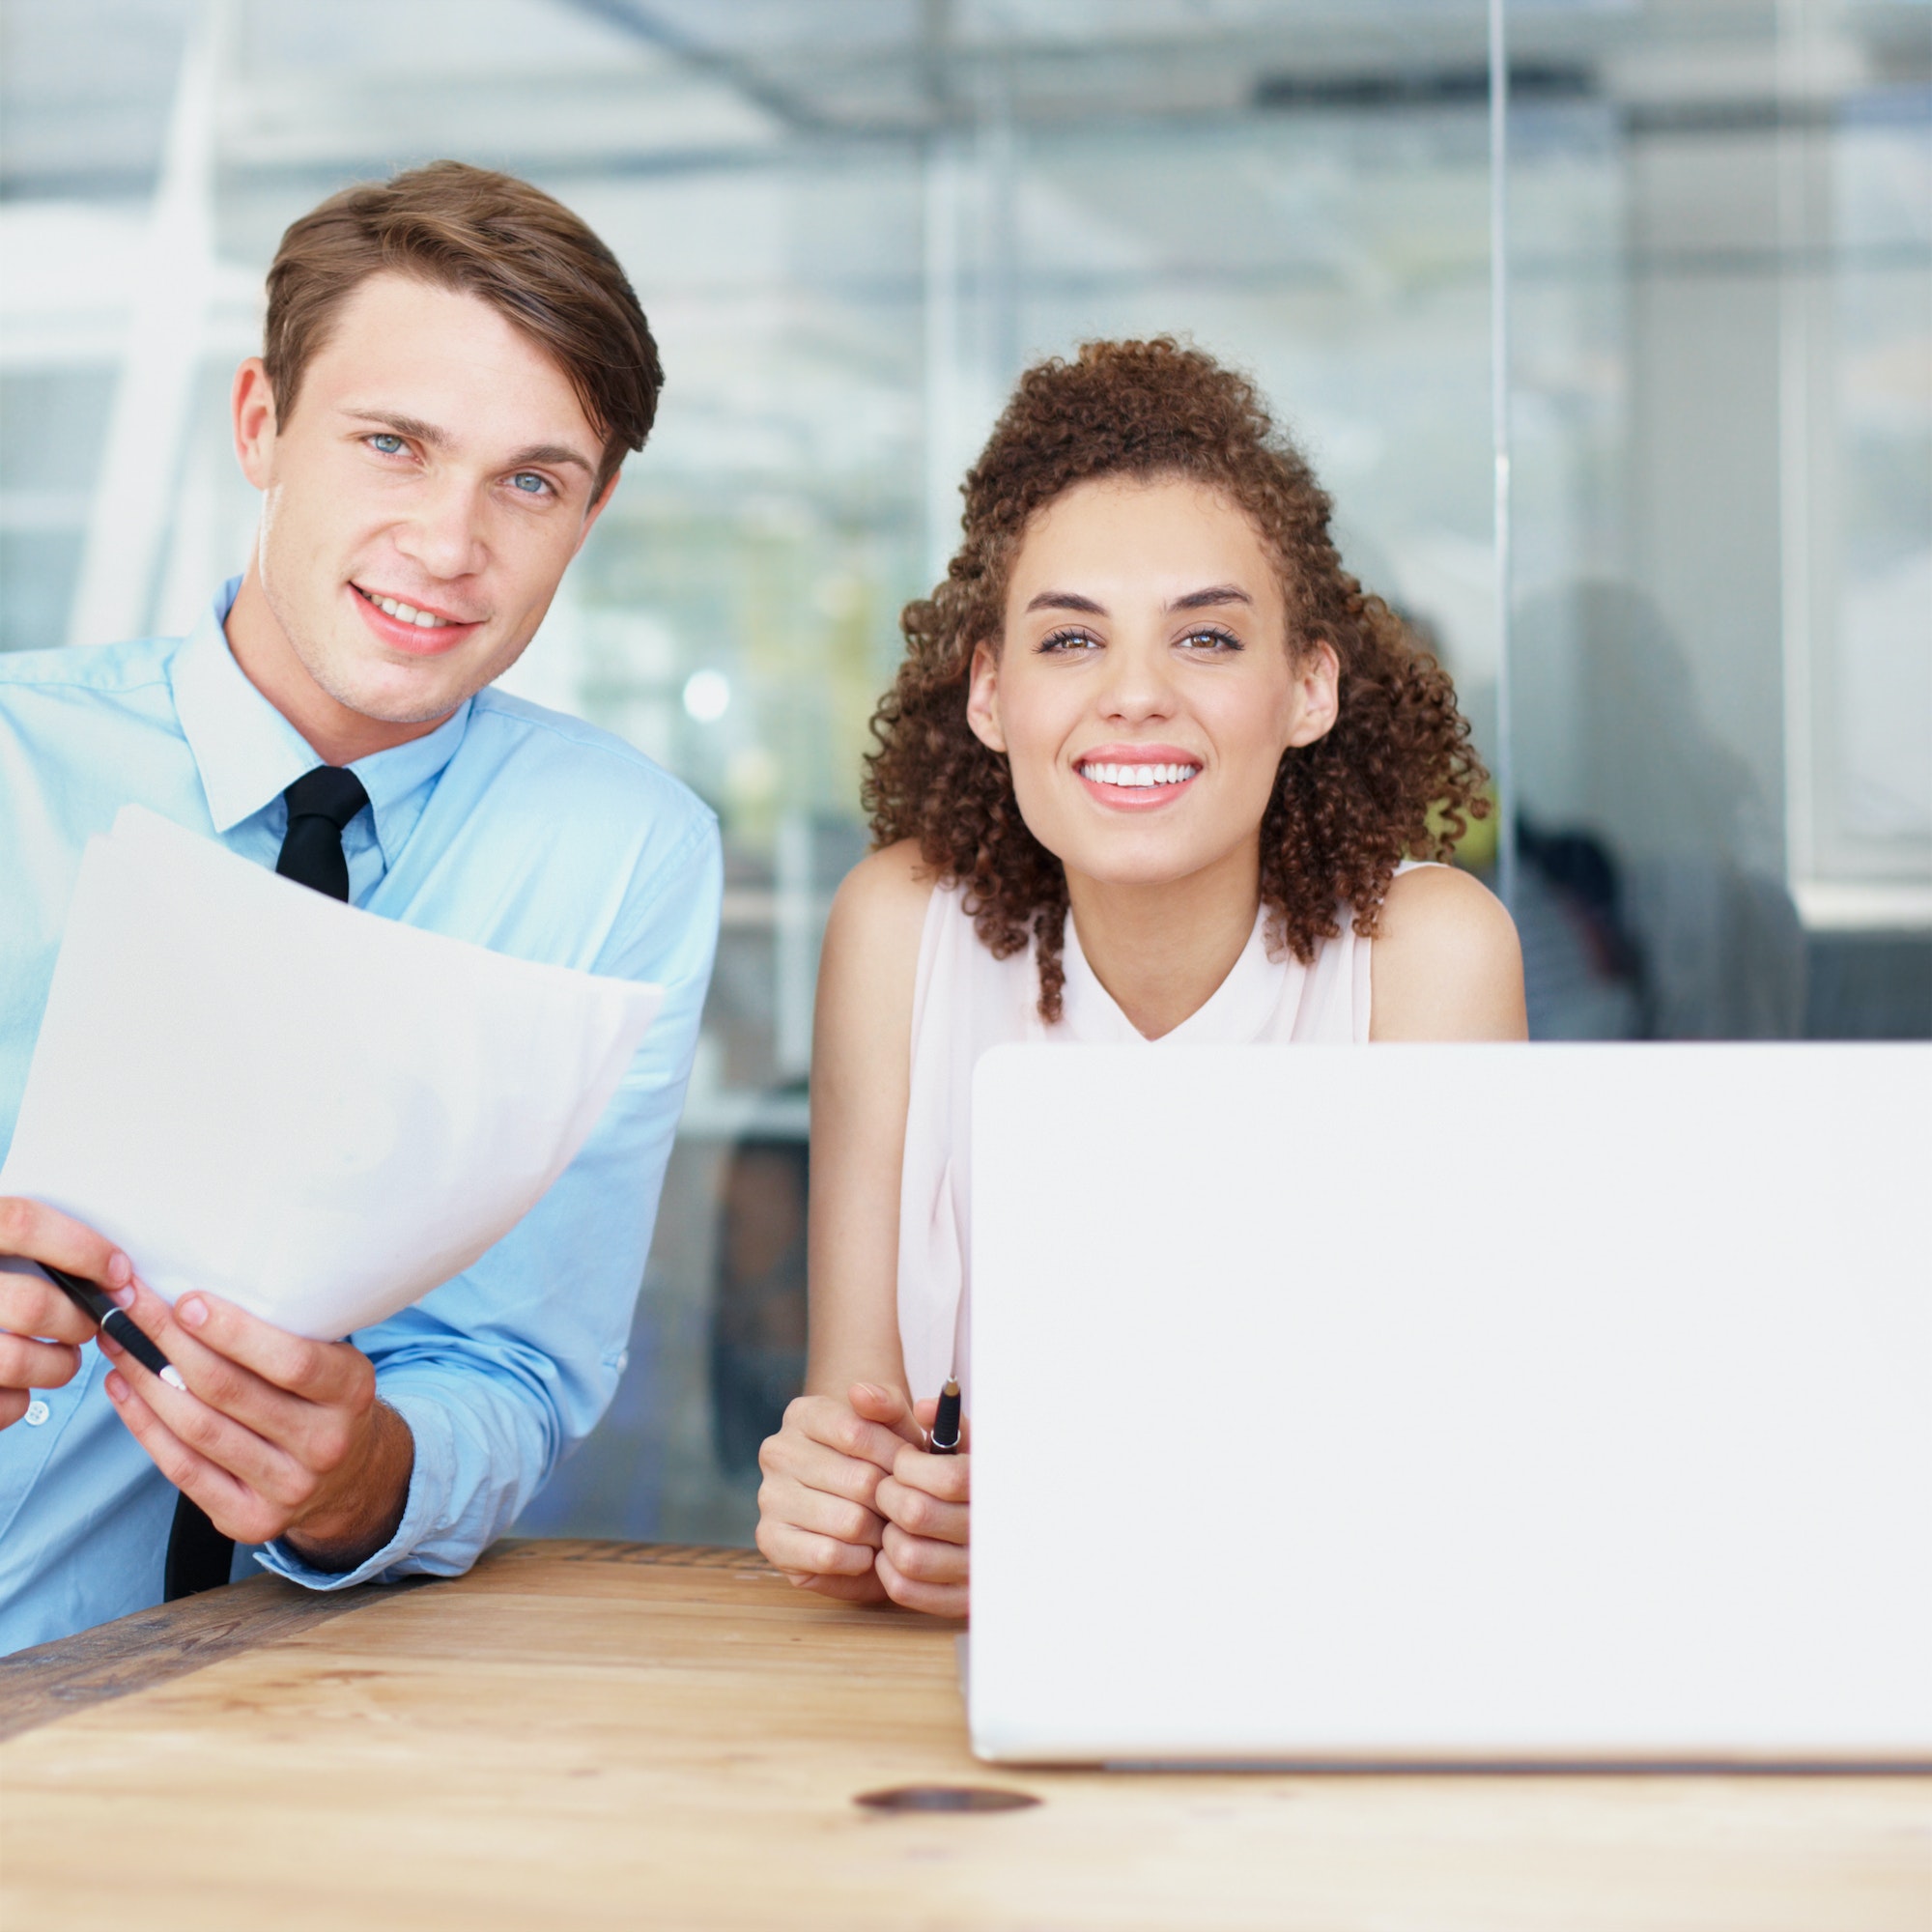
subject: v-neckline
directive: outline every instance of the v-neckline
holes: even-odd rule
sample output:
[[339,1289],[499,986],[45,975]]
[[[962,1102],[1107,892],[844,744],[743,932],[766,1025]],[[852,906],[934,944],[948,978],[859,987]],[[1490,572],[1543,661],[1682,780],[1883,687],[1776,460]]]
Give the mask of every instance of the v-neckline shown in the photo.
[[1248,941],[1219,986],[1193,1014],[1152,1041],[1139,1031],[1095,975],[1080,945],[1074,920],[1069,910],[1063,945],[1062,1022],[1068,1037],[1081,1043],[1159,1046],[1170,1043],[1244,1044],[1258,1038],[1273,1015],[1282,996],[1282,964],[1269,956],[1266,941],[1266,905],[1260,907]]

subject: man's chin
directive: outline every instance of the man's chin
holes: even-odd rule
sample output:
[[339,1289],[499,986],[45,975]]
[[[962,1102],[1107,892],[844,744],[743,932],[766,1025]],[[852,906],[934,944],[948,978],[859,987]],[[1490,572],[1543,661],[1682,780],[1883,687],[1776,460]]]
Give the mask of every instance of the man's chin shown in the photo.
[[495,673],[461,676],[454,667],[439,667],[440,675],[433,677],[416,676],[320,675],[313,667],[310,674],[328,696],[345,709],[374,723],[396,726],[411,726],[438,723],[451,715]]

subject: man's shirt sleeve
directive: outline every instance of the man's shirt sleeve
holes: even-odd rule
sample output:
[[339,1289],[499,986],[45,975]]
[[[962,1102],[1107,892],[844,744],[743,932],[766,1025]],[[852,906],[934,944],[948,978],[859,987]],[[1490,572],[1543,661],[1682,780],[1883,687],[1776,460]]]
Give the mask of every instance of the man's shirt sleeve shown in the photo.
[[459,1576],[510,1525],[558,1463],[602,1417],[625,1367],[630,1331],[714,959],[722,899],[722,864],[716,821],[704,811],[668,861],[634,892],[596,963],[597,972],[664,985],[664,1006],[606,1113],[571,1166],[525,1219],[468,1270],[401,1314],[353,1338],[376,1364],[379,1396],[403,1415],[414,1437],[414,1464],[402,1522],[388,1545],[352,1572],[315,1571],[280,1542],[260,1552],[264,1565],[311,1588],[334,1588],[414,1574]]

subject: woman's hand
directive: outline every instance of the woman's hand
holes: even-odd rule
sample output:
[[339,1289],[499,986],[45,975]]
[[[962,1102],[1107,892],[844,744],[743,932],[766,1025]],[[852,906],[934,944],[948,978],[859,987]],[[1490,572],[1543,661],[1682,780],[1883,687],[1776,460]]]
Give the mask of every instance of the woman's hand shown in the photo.
[[824,1396],[800,1396],[787,1406],[780,1432],[762,1444],[759,1460],[764,1478],[759,1492],[758,1548],[794,1585],[849,1602],[883,1602],[889,1587],[873,1567],[887,1528],[876,1496],[901,1453],[924,1442],[902,1393],[864,1382],[851,1385],[846,1402]]
[[923,1447],[933,1422],[937,1403],[929,1399],[917,1406],[922,1439],[898,1448],[891,1472],[876,1484],[874,1507],[884,1520],[884,1530],[873,1569],[886,1594],[901,1605],[932,1614],[964,1618],[968,1611],[970,1465],[970,1423],[962,1425],[960,1454],[934,1456]]

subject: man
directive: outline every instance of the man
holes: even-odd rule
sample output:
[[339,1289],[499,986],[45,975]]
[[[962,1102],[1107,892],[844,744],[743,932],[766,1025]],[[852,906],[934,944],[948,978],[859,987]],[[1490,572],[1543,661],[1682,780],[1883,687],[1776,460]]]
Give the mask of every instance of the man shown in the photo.
[[[242,365],[232,392],[236,451],[265,503],[251,560],[188,638],[0,658],[0,1147],[11,1138],[83,846],[130,800],[368,911],[527,958],[665,984],[664,1010],[595,1133],[544,1201],[476,1264],[398,1317],[338,1345],[301,1341],[205,1293],[167,1307],[101,1237],[42,1205],[0,1199],[0,1652],[53,1638],[160,1600],[189,1591],[227,1579],[233,1538],[280,1574],[315,1588],[466,1569],[603,1412],[616,1385],[715,948],[722,884],[716,821],[686,789],[615,738],[489,690],[524,650],[654,414],[662,374],[646,321],[616,260],[573,214],[525,183],[446,162],[336,195],[289,230],[270,271],[264,355]],[[186,1389],[168,1387],[115,1349],[27,1264],[38,1260],[106,1285],[180,1371]]]

